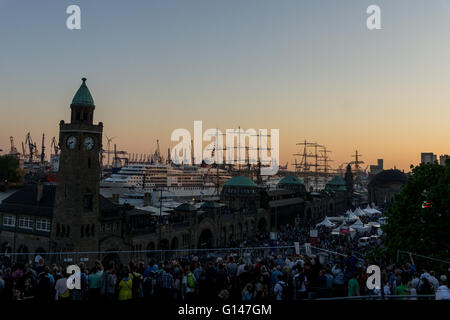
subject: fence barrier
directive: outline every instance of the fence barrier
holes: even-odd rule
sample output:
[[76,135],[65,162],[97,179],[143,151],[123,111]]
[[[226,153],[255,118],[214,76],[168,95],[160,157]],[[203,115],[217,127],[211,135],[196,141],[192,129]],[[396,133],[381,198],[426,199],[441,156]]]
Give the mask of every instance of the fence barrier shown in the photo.
[[238,256],[253,263],[258,258],[281,255],[284,256],[293,256],[296,254],[307,255],[309,254],[318,256],[321,263],[327,263],[336,256],[345,256],[344,254],[315,246],[311,246],[307,249],[305,243],[296,248],[294,245],[290,246],[270,246],[248,247],[224,248],[207,248],[185,249],[164,249],[142,250],[93,251],[75,252],[33,252],[29,253],[19,252],[14,252],[0,253],[0,261],[21,262],[26,262],[37,261],[41,257],[52,263],[66,264],[83,262],[90,264],[97,260],[111,259],[126,262],[136,260],[148,260],[152,259],[159,260],[163,260],[175,258],[186,258],[192,256],[197,256],[201,259],[230,256]]

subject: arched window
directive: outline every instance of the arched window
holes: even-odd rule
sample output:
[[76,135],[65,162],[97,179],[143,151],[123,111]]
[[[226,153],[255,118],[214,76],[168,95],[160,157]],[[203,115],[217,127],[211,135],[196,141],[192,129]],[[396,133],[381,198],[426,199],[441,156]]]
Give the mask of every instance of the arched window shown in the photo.
[[91,226],[91,235],[94,236],[95,234],[95,226],[93,223]]

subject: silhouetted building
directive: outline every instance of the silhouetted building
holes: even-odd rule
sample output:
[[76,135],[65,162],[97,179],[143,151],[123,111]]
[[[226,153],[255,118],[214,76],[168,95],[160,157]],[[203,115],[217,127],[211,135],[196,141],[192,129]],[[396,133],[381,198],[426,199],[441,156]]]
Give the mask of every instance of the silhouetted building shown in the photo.
[[446,160],[450,158],[450,156],[448,155],[441,155],[439,159],[439,160],[440,165],[443,165],[444,166],[446,162]]
[[384,170],[376,175],[372,178],[368,185],[368,189],[369,197],[368,196],[369,203],[374,203],[378,206],[389,206],[393,202],[395,195],[399,193],[404,185],[407,181],[408,177],[405,173],[399,170],[395,169],[391,169],[389,170]]
[[431,153],[421,153],[421,163],[433,163],[437,161],[437,156],[435,154]]

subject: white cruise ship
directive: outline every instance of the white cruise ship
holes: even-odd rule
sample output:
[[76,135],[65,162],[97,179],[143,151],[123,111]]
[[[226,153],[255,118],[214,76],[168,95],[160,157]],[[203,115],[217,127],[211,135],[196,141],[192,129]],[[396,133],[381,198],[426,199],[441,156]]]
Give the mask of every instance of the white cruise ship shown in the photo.
[[[162,189],[164,198],[183,199],[193,199],[217,196],[217,189],[215,181],[216,169],[201,168],[190,166],[177,167],[163,164],[130,164],[122,168],[116,173],[102,180],[100,184],[103,193],[119,193],[123,194],[130,190],[143,194],[143,193],[160,194]],[[224,178],[221,171],[221,179]],[[119,192],[113,191],[118,189]],[[109,191],[105,189],[113,189]]]

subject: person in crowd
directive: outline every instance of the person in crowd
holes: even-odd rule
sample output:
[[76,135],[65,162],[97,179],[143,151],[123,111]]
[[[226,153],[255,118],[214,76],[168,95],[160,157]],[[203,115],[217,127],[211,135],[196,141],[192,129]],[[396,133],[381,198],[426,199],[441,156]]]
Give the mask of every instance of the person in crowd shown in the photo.
[[440,285],[436,291],[435,295],[435,299],[438,300],[450,300],[450,291],[448,283],[448,279],[446,275],[441,275],[440,280]]
[[102,299],[109,301],[113,300],[115,296],[116,280],[114,276],[115,275],[114,264],[113,262],[109,262],[105,271],[102,273],[100,281],[100,292]]
[[294,293],[294,299],[297,300],[306,299],[307,297],[307,282],[308,280],[305,274],[304,269],[301,265],[300,263],[298,266],[297,264],[297,271],[293,279]]
[[280,301],[284,300],[283,299],[283,291],[287,286],[286,282],[282,280],[282,275],[278,275],[278,280],[275,286],[274,290],[275,300]]
[[67,286],[67,281],[68,275],[64,272],[63,272],[61,277],[56,281],[55,287],[57,299],[61,301],[66,301],[70,299],[70,291]]
[[99,300],[101,297],[101,280],[103,272],[103,268],[101,263],[100,261],[96,261],[94,266],[91,270],[88,276],[88,291],[89,299],[92,300]]
[[348,282],[348,296],[351,297],[356,296],[360,296],[360,285],[358,279],[358,273],[355,271],[352,276]]
[[[400,296],[404,296],[408,294],[407,291],[406,283],[406,278],[404,275],[403,277],[399,274],[398,276],[397,274],[397,279],[396,283],[400,283],[396,286],[395,291],[395,295]],[[398,299],[400,299],[404,300],[404,298],[402,297],[398,297]]]
[[408,281],[406,288],[407,286],[407,289],[406,290],[410,297],[409,296],[409,300],[417,300],[417,291],[413,284],[412,280]]
[[121,301],[125,301],[133,299],[132,283],[132,279],[130,279],[130,275],[129,270],[125,269],[123,269],[121,273],[121,280],[119,281],[118,288],[118,300]]
[[28,278],[25,280],[24,287],[22,294],[22,299],[25,300],[33,300],[35,297],[35,287],[34,287],[32,282],[32,278]]
[[341,263],[338,263],[333,266],[332,271],[332,272],[334,276],[333,286],[335,290],[335,296],[344,296],[345,288],[343,267]]
[[248,301],[252,300],[253,296],[252,291],[253,293],[253,287],[251,283],[249,283],[243,288],[241,297],[242,296],[241,300],[244,301]]

